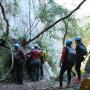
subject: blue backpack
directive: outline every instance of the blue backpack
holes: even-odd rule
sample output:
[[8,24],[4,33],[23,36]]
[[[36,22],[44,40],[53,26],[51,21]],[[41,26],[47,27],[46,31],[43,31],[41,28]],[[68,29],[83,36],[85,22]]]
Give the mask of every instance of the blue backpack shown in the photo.
[[74,48],[72,47],[67,47],[68,53],[67,59],[69,63],[70,63],[74,64],[76,59],[76,52]]

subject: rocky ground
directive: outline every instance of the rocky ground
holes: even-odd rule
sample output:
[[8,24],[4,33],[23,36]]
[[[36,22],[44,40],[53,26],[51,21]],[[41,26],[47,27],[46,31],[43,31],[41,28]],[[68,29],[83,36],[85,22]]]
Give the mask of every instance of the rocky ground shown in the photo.
[[[23,85],[19,85],[12,83],[1,83],[0,86],[0,90],[59,90],[58,88],[59,84],[59,82],[53,82],[42,80],[38,82],[34,82],[24,81],[24,84]],[[73,88],[64,89],[66,88],[60,89],[63,90],[69,90],[67,89],[72,90],[76,90],[76,89],[73,89],[74,87]],[[64,87],[66,86],[66,82],[63,82]],[[75,87],[75,88],[77,87],[75,85]],[[77,89],[77,90],[78,90],[80,89]]]
[[[19,85],[12,83],[0,83],[0,90],[80,90],[79,87],[80,89],[80,84],[76,84],[73,82],[73,78],[72,81],[72,83],[71,88],[65,88],[66,87],[66,81],[63,82],[63,86],[64,88],[62,89],[58,89],[59,83],[60,82],[55,81],[51,81],[41,80],[37,82],[32,82],[28,80],[24,81],[24,84],[23,85]],[[82,75],[82,80],[87,77],[90,77],[90,74],[84,74],[86,75]],[[75,77],[74,78],[75,80]]]

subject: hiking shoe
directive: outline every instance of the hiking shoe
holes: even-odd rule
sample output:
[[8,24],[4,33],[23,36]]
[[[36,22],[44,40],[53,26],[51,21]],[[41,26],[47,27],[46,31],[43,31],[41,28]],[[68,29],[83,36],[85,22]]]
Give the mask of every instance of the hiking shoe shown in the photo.
[[66,88],[70,88],[72,86],[69,84],[67,84]]
[[77,78],[75,82],[76,83],[80,83],[81,81],[82,80]]
[[58,86],[58,89],[62,89],[61,85],[59,88]]

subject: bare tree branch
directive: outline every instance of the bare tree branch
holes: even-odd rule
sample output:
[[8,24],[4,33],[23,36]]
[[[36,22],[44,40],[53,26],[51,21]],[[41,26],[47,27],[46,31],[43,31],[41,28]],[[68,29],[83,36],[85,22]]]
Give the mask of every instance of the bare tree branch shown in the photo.
[[2,4],[1,3],[0,1],[0,5],[3,16],[3,18],[6,23],[7,27],[6,28],[6,32],[5,34],[8,38],[9,32],[9,23],[8,19],[7,19],[5,14],[5,10]]
[[36,20],[36,16],[31,26],[29,27],[24,35],[24,37],[26,37],[28,32],[29,32],[30,28],[32,28]]
[[27,35],[27,36],[24,37],[27,38],[28,37],[31,32],[32,34],[32,32],[36,27],[39,23],[40,21],[39,19],[38,21],[30,31]]
[[[39,24],[40,20],[38,20],[38,22],[34,25],[35,22],[37,18],[37,16],[35,18],[34,22],[33,22],[33,24],[29,27],[27,31],[24,35],[25,38],[27,38],[29,36],[29,34],[31,34],[33,30]],[[51,3],[52,1],[50,1],[45,4],[42,12],[44,13],[46,9],[46,7],[48,4]],[[28,35],[26,35],[28,33]],[[33,26],[35,26],[33,27]],[[31,29],[32,28],[32,29]],[[30,32],[29,31],[30,31]],[[28,32],[29,32],[29,33]]]
[[37,35],[33,38],[28,40],[26,43],[27,44],[38,38],[39,36],[47,31],[59,22],[68,18],[69,17],[76,11],[81,7],[86,0],[83,0],[79,5],[66,16],[61,18],[55,22],[51,25],[43,29],[45,30],[42,31]]
[[68,26],[68,21],[67,24],[65,20],[63,20],[63,21],[65,25],[65,33],[63,39],[63,47],[64,45],[65,39],[67,34]]

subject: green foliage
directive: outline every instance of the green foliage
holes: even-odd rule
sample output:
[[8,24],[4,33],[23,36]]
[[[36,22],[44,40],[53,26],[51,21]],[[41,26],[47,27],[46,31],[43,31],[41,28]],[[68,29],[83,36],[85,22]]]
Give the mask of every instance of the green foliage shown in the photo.
[[78,23],[76,18],[75,20],[75,16],[73,16],[69,18],[68,21],[68,33],[69,37],[74,37],[78,35],[80,29]]
[[14,9],[13,16],[17,16],[20,12],[20,5],[19,4],[21,0],[14,0]]
[[79,31],[81,36],[85,39],[89,39],[90,37],[90,16],[85,18],[84,18],[82,22],[81,21],[82,25],[83,26],[81,26]]
[[4,23],[0,22],[0,30],[3,30],[3,24]]
[[23,37],[22,36],[21,34],[22,34],[20,30],[17,28],[13,28],[12,30],[14,35],[18,37],[19,38]]
[[56,4],[55,2],[51,1],[49,3],[44,5],[45,6],[41,6],[39,11],[38,16],[41,20],[43,22],[47,25],[53,22],[55,18],[62,16],[68,15],[67,14],[69,11],[68,10],[63,8],[63,7]]
[[3,29],[4,23],[2,19],[0,22],[0,37],[2,37],[5,33]]
[[[71,12],[69,10],[64,8],[63,6],[59,5],[54,2],[53,1],[54,0],[49,1],[49,3],[45,5],[40,7],[40,12],[39,10],[38,16],[42,22],[46,24],[46,26],[50,25],[51,23],[57,20],[57,19],[65,16],[69,14],[67,13]],[[77,20],[76,21],[75,16],[72,16],[68,18],[64,21],[67,23],[68,23],[67,30],[68,37],[73,37],[77,36],[79,32],[78,32],[80,28],[79,27]],[[56,29],[58,32],[58,29],[61,30],[62,30],[63,33],[65,33],[66,29],[65,23],[63,21],[62,24],[59,26],[63,26],[59,28],[57,29],[56,27],[54,28],[55,27],[51,28],[54,30],[54,33]],[[52,32],[50,29],[48,32]]]

